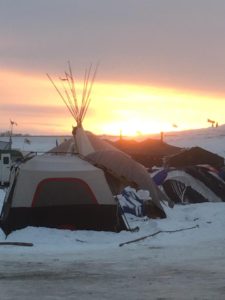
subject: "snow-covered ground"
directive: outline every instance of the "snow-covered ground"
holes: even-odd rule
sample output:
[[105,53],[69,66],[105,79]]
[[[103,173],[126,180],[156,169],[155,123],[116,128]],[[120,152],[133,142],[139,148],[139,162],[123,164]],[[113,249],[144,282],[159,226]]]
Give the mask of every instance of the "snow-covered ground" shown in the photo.
[[166,143],[177,146],[184,147],[188,147],[199,146],[207,150],[217,154],[223,157],[225,157],[225,125],[215,128],[208,128],[204,129],[192,130],[180,132],[176,132],[165,134],[165,135],[164,139]]
[[[172,209],[165,207],[167,218],[162,220],[130,219],[131,227],[139,226],[139,232],[125,232],[115,233],[105,232],[60,230],[43,228],[28,228],[11,233],[5,240],[4,232],[0,232],[0,242],[6,241],[27,242],[33,243],[33,247],[0,246],[0,299],[52,299],[56,300],[61,299],[142,299],[225,299],[225,203],[205,203],[189,205],[177,205]],[[221,155],[225,156],[225,129],[219,127],[213,131],[211,128],[195,132],[184,133],[166,137],[167,142],[175,145],[189,147],[198,145]],[[173,231],[182,229],[187,229],[183,231],[160,233],[137,242],[118,246],[122,243],[162,231]],[[53,139],[49,143],[45,141],[45,147],[54,145]],[[0,190],[0,200],[4,198],[4,192]],[[39,139],[39,150],[44,146]]]
[[[28,136],[24,137],[20,136],[14,136],[12,139],[12,148],[21,150],[22,151],[27,152],[34,151],[32,152],[37,152],[41,154],[44,150],[45,151],[49,150],[56,146],[56,143],[61,143],[61,142],[70,137],[54,136]],[[6,137],[0,137],[0,140],[8,142],[10,138]],[[26,140],[28,140],[28,144],[27,142]]]

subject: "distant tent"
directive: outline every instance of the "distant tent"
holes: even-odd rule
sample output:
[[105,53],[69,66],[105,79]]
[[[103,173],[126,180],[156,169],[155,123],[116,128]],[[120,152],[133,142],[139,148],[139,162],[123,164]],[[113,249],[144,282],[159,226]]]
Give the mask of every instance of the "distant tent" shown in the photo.
[[221,167],[223,168],[219,169],[218,174],[219,177],[224,181],[225,181],[225,167]]
[[215,199],[218,197],[221,201],[225,201],[225,185],[224,181],[220,178],[219,173],[217,170],[208,165],[198,165],[196,166],[191,166],[187,168],[185,168],[186,172],[195,178],[199,180],[205,184],[216,196]]
[[[85,73],[83,97],[80,106],[76,97],[74,78],[69,64],[69,71],[62,80],[68,83],[69,88],[65,89],[66,97],[62,94],[51,78],[50,79],[62,98],[77,124],[73,131],[73,137],[52,149],[47,153],[33,158],[21,164],[13,173],[10,188],[6,196],[1,216],[1,226],[6,233],[29,225],[62,228],[117,231],[126,228],[118,209],[118,204],[115,198],[126,186],[135,183],[137,188],[146,186],[152,198],[152,217],[167,217],[159,200],[168,200],[154,184],[144,167],[135,162],[131,158],[109,144],[94,135],[83,130],[82,123],[90,102],[90,94],[95,76],[96,69],[89,85],[91,68]],[[110,167],[103,160],[111,160],[113,152],[114,166]],[[100,163],[96,158],[101,156]],[[137,177],[140,172],[142,178]],[[128,175],[127,170],[130,170]]]
[[172,155],[179,152],[181,148],[170,145],[158,139],[150,139],[150,138],[143,141],[139,141],[122,139],[110,143],[116,147],[129,155],[138,162],[148,168],[152,168],[154,166],[162,166],[163,164],[163,159],[165,156]]
[[224,166],[224,158],[218,155],[204,149],[200,147],[191,147],[193,148],[182,150],[175,155],[167,156],[165,159],[165,163],[167,166],[174,167],[183,167],[193,165],[204,164],[208,164],[218,169]]
[[169,168],[163,169],[157,172],[153,175],[153,179],[164,191],[168,197],[176,203],[190,203],[213,202],[218,202],[225,201],[225,185],[224,181],[220,178],[218,172],[209,166],[196,165],[198,166],[192,166],[181,168]]
[[208,198],[205,197],[195,189],[189,185],[187,186],[183,183],[181,181],[175,180],[166,180],[163,186],[164,191],[167,195],[169,198],[173,199],[174,203],[183,203],[181,204],[190,203],[196,203],[209,202]]

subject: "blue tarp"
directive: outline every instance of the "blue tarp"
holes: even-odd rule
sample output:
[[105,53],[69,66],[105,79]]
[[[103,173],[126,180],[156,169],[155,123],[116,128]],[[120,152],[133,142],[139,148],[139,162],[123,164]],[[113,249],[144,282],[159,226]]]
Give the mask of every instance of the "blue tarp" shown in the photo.
[[166,169],[162,169],[162,170],[155,174],[152,178],[156,185],[161,185],[163,184],[165,179],[166,179],[168,172]]

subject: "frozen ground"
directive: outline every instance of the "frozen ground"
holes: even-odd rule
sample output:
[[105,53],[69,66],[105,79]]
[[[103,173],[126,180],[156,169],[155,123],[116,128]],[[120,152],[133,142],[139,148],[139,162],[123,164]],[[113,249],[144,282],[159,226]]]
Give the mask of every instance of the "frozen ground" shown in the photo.
[[165,139],[164,137],[165,142],[166,142],[172,145],[183,147],[188,147],[199,146],[204,148],[209,151],[216,153],[221,156],[225,158],[225,125],[223,125],[216,128],[210,128],[194,130],[185,131],[181,132],[177,132],[165,134]]
[[[128,232],[112,233],[88,231],[75,231],[38,228],[28,228],[16,231],[9,235],[6,240],[4,234],[0,231],[0,242],[7,241],[32,242],[34,247],[0,246],[0,299],[29,299],[33,300],[40,299],[93,299],[159,299],[225,299],[225,208],[225,203],[206,203],[192,205],[176,206],[172,209],[165,207],[167,219],[161,220],[129,219],[132,227],[139,226],[140,230],[134,233]],[[223,136],[208,131],[199,138],[200,146],[214,147],[214,152],[221,154],[225,151]],[[161,233],[143,240],[120,247],[119,244],[128,241],[162,230],[175,230],[193,228],[184,231],[169,233]],[[188,135],[177,136],[177,145],[190,146],[198,140],[192,132],[192,137]],[[3,200],[4,192],[0,190],[0,199]],[[169,138],[176,144],[175,136]],[[39,145],[41,149],[41,139]]]
[[[30,247],[0,246],[0,283],[1,299],[44,299],[157,299],[224,299],[225,287],[225,237],[224,233],[225,219],[225,203],[208,203],[195,205],[177,206],[173,209],[166,208],[168,218],[164,220],[147,220],[132,221],[133,226],[139,225],[139,232],[133,233],[125,232],[117,233],[111,233],[88,231],[74,231],[39,228],[28,228],[17,231],[8,236],[7,241],[33,242],[34,246]],[[162,233],[138,242],[119,247],[119,244],[128,241],[162,230],[174,230],[193,227],[197,225],[198,227],[185,231],[170,233]],[[2,232],[0,241],[6,241]]]

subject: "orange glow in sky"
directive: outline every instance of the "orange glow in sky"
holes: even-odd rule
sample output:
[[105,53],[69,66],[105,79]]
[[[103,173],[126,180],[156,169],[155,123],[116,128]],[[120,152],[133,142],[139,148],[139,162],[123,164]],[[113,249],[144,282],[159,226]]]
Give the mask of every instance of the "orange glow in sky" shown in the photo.
[[[188,92],[183,92],[174,88],[157,87],[111,82],[100,83],[96,80],[92,92],[90,108],[86,116],[84,123],[84,128],[98,134],[108,134],[119,135],[121,131],[123,135],[137,135],[153,133],[158,133],[162,131],[182,130],[187,129],[208,127],[207,118],[215,120],[221,125],[224,121],[222,113],[225,109],[225,102],[221,96],[207,96],[195,93]],[[0,127],[1,132],[5,131],[9,129],[9,120],[13,118],[19,125],[14,129],[15,133],[43,134],[70,134],[72,125],[76,125],[74,121],[46,76],[38,77],[32,74],[22,74],[14,72],[4,71],[0,71],[0,108],[1,112]],[[178,125],[176,129],[172,126],[174,124]]]

